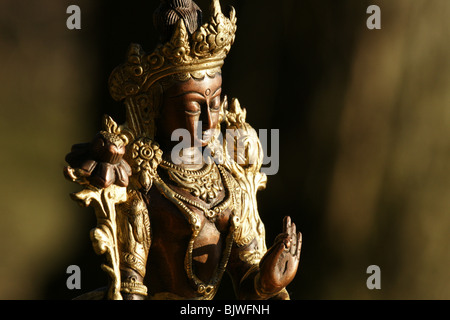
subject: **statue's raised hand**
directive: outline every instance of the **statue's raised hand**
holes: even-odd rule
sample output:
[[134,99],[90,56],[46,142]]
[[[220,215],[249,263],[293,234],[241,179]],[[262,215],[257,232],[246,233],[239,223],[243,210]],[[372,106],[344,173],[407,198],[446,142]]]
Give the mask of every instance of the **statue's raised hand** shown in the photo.
[[291,217],[285,217],[283,221],[283,232],[276,237],[274,245],[267,252],[262,259],[259,266],[260,270],[259,276],[255,284],[257,289],[260,294],[267,296],[275,295],[287,286],[294,278],[299,264],[302,241],[302,237],[301,232],[297,233],[295,224],[291,222]]

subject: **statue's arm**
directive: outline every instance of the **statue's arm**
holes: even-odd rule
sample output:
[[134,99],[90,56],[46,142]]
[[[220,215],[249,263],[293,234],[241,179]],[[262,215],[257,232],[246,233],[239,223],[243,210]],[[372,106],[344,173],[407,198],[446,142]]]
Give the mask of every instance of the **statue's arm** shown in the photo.
[[271,299],[288,300],[289,296],[286,290],[281,290],[268,294],[266,294],[261,291],[261,287],[258,281],[260,274],[260,267],[259,262],[248,260],[244,258],[248,252],[254,250],[255,242],[251,242],[248,246],[242,248],[235,246],[233,249],[227,269],[228,274],[231,276],[235,293],[237,299],[242,300],[262,300]]
[[284,222],[283,233],[279,234],[275,240],[273,245],[268,249],[260,260],[253,260],[246,257],[253,257],[252,253],[258,250],[257,240],[251,242],[246,246],[241,247],[235,246],[231,256],[228,271],[232,278],[237,298],[245,300],[262,300],[269,299],[288,300],[290,297],[286,290],[287,285],[294,279],[298,267],[300,256],[302,240],[301,232],[297,234],[295,224],[291,222],[290,217],[285,217]]

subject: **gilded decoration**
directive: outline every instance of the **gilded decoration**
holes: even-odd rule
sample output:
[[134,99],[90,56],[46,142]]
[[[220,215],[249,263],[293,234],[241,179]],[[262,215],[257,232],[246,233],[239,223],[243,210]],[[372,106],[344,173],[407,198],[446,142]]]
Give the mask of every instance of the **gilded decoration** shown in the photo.
[[[109,82],[110,93],[113,99],[124,102],[127,122],[119,126],[109,115],[103,118],[103,128],[90,143],[74,145],[66,158],[69,165],[63,170],[67,179],[78,184],[83,188],[80,192],[72,194],[72,198],[85,207],[93,207],[97,218],[97,226],[90,232],[95,253],[105,258],[101,267],[109,277],[109,285],[106,291],[99,291],[80,297],[118,300],[169,299],[213,299],[226,270],[231,275],[238,299],[289,299],[286,287],[294,277],[299,263],[301,236],[288,216],[283,220],[283,230],[269,249],[266,245],[265,228],[258,211],[257,192],[265,188],[268,178],[261,170],[264,151],[256,132],[246,121],[247,112],[235,98],[229,104],[225,95],[213,95],[221,90],[221,67],[234,42],[237,22],[235,11],[232,7],[228,17],[223,14],[218,0],[211,1],[209,22],[203,23],[201,9],[192,0],[169,0],[161,2],[154,15],[155,26],[161,35],[161,41],[153,52],[146,54],[140,45],[133,44],[129,47],[125,62],[113,70]],[[156,124],[162,123],[169,127],[183,126],[193,136],[201,115],[207,115],[209,119],[202,142],[200,163],[174,163],[171,158],[170,132]],[[222,137],[220,128],[229,133]]]
[[141,137],[133,142],[130,148],[127,159],[131,166],[133,174],[132,177],[136,179],[137,189],[143,189],[147,191],[151,188],[152,182],[157,175],[156,171],[158,166],[162,160],[162,152],[159,147],[158,143],[154,142],[150,139],[145,137]]

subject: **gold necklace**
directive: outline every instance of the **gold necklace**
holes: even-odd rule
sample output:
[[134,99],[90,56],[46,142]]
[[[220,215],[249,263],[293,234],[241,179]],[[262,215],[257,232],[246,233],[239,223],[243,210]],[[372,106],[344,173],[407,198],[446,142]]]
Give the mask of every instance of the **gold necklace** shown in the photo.
[[214,201],[223,189],[220,173],[216,165],[211,161],[205,165],[201,170],[189,170],[176,165],[167,161],[163,160],[159,166],[167,170],[169,178],[181,187],[188,190],[194,196],[199,198],[209,204]]
[[[188,199],[180,195],[172,189],[158,176],[156,178],[154,182],[157,187],[163,194],[167,198],[173,202],[181,211],[185,216],[191,225],[192,235],[190,240],[188,246],[184,261],[184,266],[189,279],[196,289],[197,293],[201,294],[201,299],[212,299],[216,293],[221,279],[225,270],[230,256],[235,233],[240,225],[239,217],[236,213],[239,207],[236,203],[236,199],[232,188],[232,184],[223,167],[219,165],[218,168],[224,181],[227,194],[226,199],[212,210],[207,209],[198,203]],[[187,203],[203,210],[207,218],[214,218],[223,211],[231,207],[232,211],[230,219],[230,229],[225,242],[225,248],[222,254],[222,258],[211,279],[207,284],[196,276],[193,270],[193,253],[195,241],[201,230],[201,222],[197,215],[185,204]]]

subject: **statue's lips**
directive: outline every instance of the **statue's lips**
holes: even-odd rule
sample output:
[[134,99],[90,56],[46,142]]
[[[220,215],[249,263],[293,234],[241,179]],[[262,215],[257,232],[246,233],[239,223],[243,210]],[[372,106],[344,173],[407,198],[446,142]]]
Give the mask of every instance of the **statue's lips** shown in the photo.
[[213,132],[211,130],[207,130],[202,133],[202,139],[196,139],[201,145],[203,147],[207,146],[211,140],[213,136]]

